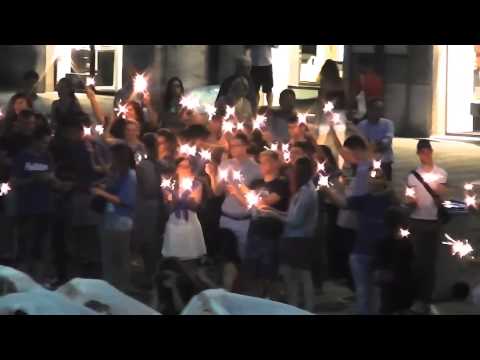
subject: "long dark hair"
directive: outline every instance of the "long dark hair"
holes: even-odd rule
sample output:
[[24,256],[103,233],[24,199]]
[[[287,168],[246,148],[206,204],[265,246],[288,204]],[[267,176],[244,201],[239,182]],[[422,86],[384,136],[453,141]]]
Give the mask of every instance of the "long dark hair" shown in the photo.
[[341,81],[340,75],[337,64],[336,62],[330,59],[327,59],[321,69],[320,74],[321,76],[329,81],[336,82]]
[[293,180],[295,193],[303,186],[309,182],[312,178],[314,174],[313,165],[311,161],[307,158],[303,157],[297,160],[294,165],[294,175]]
[[132,106],[133,110],[134,110],[137,122],[141,125],[142,127],[145,122],[144,115],[141,105],[137,102],[132,100],[127,102],[127,106]]
[[11,97],[7,105],[4,122],[5,122],[5,133],[9,133],[12,129],[13,128],[13,124],[17,121],[18,117],[19,116],[15,113],[14,106],[15,102],[19,99],[25,99],[29,108],[32,109],[33,105],[32,101],[30,97],[24,93],[17,93]]
[[164,106],[167,110],[170,105],[173,98],[172,89],[172,85],[176,80],[180,85],[182,96],[184,93],[184,87],[183,83],[180,78],[175,76],[175,77],[170,78],[167,83],[165,92],[164,101]]

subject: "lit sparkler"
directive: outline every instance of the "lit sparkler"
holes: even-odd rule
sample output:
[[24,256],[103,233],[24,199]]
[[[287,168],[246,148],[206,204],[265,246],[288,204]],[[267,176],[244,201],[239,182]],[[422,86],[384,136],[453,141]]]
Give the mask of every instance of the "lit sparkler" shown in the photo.
[[235,181],[242,182],[243,180],[243,176],[240,170],[234,170],[232,173],[232,177],[233,181]]
[[285,162],[290,162],[291,157],[290,148],[290,144],[286,143],[288,144],[282,144],[282,148],[283,158]]
[[228,169],[219,169],[218,174],[219,181],[226,181],[228,179],[229,171]]
[[327,102],[324,106],[323,111],[324,113],[331,112],[332,112],[334,108],[334,104],[331,102]]
[[264,147],[266,150],[276,152],[278,151],[278,145],[279,147],[278,143],[271,143],[269,147],[267,146]]
[[465,203],[467,207],[472,207],[476,208],[477,207],[476,200],[476,195],[471,196],[467,195],[465,198]]
[[200,150],[199,154],[202,159],[206,161],[211,161],[211,157],[212,155],[210,150],[206,149],[201,149],[203,150]]
[[179,149],[180,154],[186,155],[189,156],[196,156],[197,152],[197,148],[196,145],[182,144]]
[[377,175],[377,171],[376,170],[372,170],[370,173],[370,177],[373,178],[375,178]]
[[471,183],[466,183],[464,186],[465,191],[472,191],[474,187],[475,186]]
[[144,156],[140,153],[136,153],[135,156],[135,163],[138,165],[144,158]]
[[90,136],[91,134],[91,127],[85,127],[83,128],[84,134],[84,136]]
[[447,200],[448,201],[445,201],[441,204],[446,208],[453,208],[455,207],[451,201]]
[[232,133],[235,127],[234,123],[230,121],[226,120],[224,120],[222,124],[222,131],[224,134],[228,133]]
[[127,106],[126,104],[122,104],[121,99],[118,104],[118,107],[114,109],[116,113],[117,117],[124,118],[126,118],[125,117],[127,113]]
[[8,194],[11,190],[11,188],[8,183],[1,183],[0,188],[0,196],[3,196]]
[[175,180],[172,178],[162,178],[161,187],[163,189],[172,191],[174,188],[175,184]]
[[317,189],[318,191],[321,187],[325,187],[329,188],[330,186],[329,180],[329,176],[320,175],[318,180]]
[[225,119],[229,119],[234,116],[235,116],[235,107],[231,107],[227,105],[226,108],[226,112]]
[[382,162],[381,160],[373,160],[373,169],[376,170],[381,170],[381,166]]
[[104,126],[100,124],[99,124],[95,126],[95,132],[100,135],[102,135],[104,131]]
[[400,228],[400,235],[402,238],[406,238],[410,236],[411,234],[409,230],[410,229],[406,229]]
[[145,93],[146,89],[147,91],[148,83],[146,77],[145,78],[144,74],[137,74],[134,79],[134,92],[137,93]]
[[448,241],[447,242],[443,242],[441,243],[447,245],[451,246],[452,250],[452,255],[454,255],[458,254],[460,258],[462,258],[472,252],[473,250],[472,246],[469,244],[468,240],[455,240],[452,238],[447,234],[445,234],[445,238],[446,237]]
[[180,104],[184,107],[190,110],[194,110],[200,106],[200,104],[199,100],[196,96],[190,95],[188,96],[186,96],[181,99]]
[[237,122],[236,126],[236,130],[238,131],[242,131],[242,133],[245,129],[244,124],[244,122]]
[[263,115],[257,115],[253,122],[252,121],[253,130],[260,130],[260,132],[265,125],[265,123],[267,118]]
[[298,114],[298,126],[303,125],[301,124],[307,125],[307,114],[303,113],[299,113],[301,114]]
[[250,209],[255,206],[257,205],[260,200],[260,196],[254,191],[250,191],[246,193],[245,198],[247,202],[247,206],[249,210]]
[[95,86],[95,79],[92,77],[87,77],[86,80],[86,86]]
[[325,162],[320,163],[320,162],[317,161],[317,173],[320,172],[325,172],[326,168],[325,170]]
[[415,198],[416,193],[414,188],[410,187],[406,187],[405,194],[406,198],[407,197]]
[[185,177],[180,180],[180,191],[183,193],[187,191],[189,191],[191,192],[193,188],[193,178],[191,177]]
[[213,119],[212,118],[216,113],[217,110],[215,106],[209,104],[205,104],[207,105],[204,105],[205,112],[207,113],[209,117],[209,121]]

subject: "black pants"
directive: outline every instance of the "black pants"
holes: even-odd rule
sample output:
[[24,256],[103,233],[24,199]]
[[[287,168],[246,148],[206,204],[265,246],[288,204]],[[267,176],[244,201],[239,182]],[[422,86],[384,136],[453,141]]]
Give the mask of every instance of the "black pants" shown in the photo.
[[431,302],[435,286],[436,263],[437,259],[438,246],[440,242],[440,237],[441,225],[436,221],[427,221],[410,219],[410,225],[409,229],[412,234],[413,254],[413,276],[415,283],[415,300],[428,304]]
[[71,269],[70,273],[71,277],[94,278],[101,278],[101,248],[100,239],[98,231],[98,226],[94,225],[90,225],[86,226],[82,226],[72,227],[69,239],[70,246],[68,246]]
[[382,162],[381,164],[381,168],[386,180],[391,181],[392,181],[393,173],[393,167],[392,169],[393,163],[391,162]]
[[68,269],[69,257],[67,245],[67,237],[70,235],[71,223],[69,206],[70,202],[68,197],[62,197],[57,199],[56,204],[52,230],[52,241],[53,263],[56,272],[57,278],[59,282],[66,282],[68,279]]
[[347,228],[337,227],[336,243],[332,247],[329,254],[329,261],[331,273],[331,277],[336,278],[345,278],[347,281],[347,285],[350,289],[354,289],[353,279],[350,266],[350,257],[356,237],[356,231]]
[[51,220],[50,214],[38,214],[34,215],[25,215],[18,218],[19,233],[18,240],[18,248],[17,263],[27,265],[27,272],[31,273],[33,270],[33,262],[36,261],[38,262],[45,261],[47,246],[48,248],[48,237]]

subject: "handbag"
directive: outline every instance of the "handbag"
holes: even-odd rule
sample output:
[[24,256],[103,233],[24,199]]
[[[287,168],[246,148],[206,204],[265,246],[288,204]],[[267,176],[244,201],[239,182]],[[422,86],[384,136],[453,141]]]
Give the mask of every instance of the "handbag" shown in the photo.
[[438,215],[438,221],[442,224],[446,224],[451,220],[451,216],[447,209],[444,207],[439,196],[435,192],[424,180],[415,170],[411,172],[415,177],[424,187],[430,195],[431,195],[438,210],[437,217]]

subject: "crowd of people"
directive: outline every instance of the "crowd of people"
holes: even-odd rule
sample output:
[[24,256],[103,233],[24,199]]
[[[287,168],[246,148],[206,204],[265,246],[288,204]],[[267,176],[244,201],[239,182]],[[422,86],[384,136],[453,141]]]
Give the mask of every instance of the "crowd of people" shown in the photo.
[[[354,291],[359,314],[390,313],[411,307],[414,312],[427,312],[433,291],[435,251],[440,229],[438,203],[446,189],[447,173],[434,164],[429,141],[418,142],[419,169],[408,176],[408,186],[414,189],[416,195],[397,197],[391,187],[393,155],[394,122],[384,118],[381,85],[359,88],[352,98],[361,94],[364,104],[351,107],[335,63],[329,60],[322,69],[318,99],[307,115],[297,112],[295,92],[289,88],[281,92],[278,109],[272,106],[271,56],[266,49],[251,49],[255,67],[248,55],[238,59],[235,74],[223,81],[213,112],[187,103],[182,82],[177,76],[168,80],[161,99],[153,99],[148,90],[136,94],[132,78],[115,97],[113,114],[104,114],[97,100],[94,85],[84,87],[94,115],[89,117],[76,97],[72,81],[66,77],[57,84],[58,99],[51,105],[50,118],[36,109],[34,92],[26,90],[13,96],[0,123],[1,181],[10,187],[0,199],[4,219],[3,236],[11,245],[1,261],[24,271],[43,284],[57,286],[74,277],[101,278],[127,293],[133,288],[132,268],[143,267],[146,289],[156,288],[163,313],[178,313],[193,295],[207,288],[220,287],[238,293],[279,300],[315,312],[315,300],[327,279],[341,280]],[[411,216],[410,239],[402,239],[400,230]],[[259,106],[259,88],[267,95],[268,106]],[[420,180],[430,174],[429,189]]]

